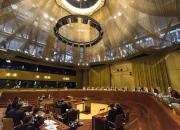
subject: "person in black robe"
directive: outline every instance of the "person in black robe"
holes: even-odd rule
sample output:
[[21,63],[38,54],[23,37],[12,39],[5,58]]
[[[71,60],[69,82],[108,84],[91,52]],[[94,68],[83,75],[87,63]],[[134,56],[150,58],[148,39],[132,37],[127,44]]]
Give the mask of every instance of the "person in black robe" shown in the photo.
[[111,122],[115,122],[115,120],[117,113],[115,107],[114,109],[114,104],[111,104],[109,105],[110,109],[106,118],[107,118],[107,120]]
[[39,128],[35,126],[32,120],[32,116],[27,116],[25,117],[24,117],[23,121],[22,119],[23,124],[19,125],[14,129],[16,130],[39,130]]

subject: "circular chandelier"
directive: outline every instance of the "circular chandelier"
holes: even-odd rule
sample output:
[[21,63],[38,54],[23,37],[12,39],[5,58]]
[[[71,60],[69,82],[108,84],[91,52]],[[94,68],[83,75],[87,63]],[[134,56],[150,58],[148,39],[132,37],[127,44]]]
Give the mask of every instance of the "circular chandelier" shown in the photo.
[[[102,40],[103,36],[103,34],[104,34],[100,24],[95,20],[92,18],[88,16],[80,15],[69,15],[64,17],[60,19],[59,19],[54,28],[54,31],[55,35],[59,40],[68,45],[76,47],[88,47],[93,46]],[[88,24],[88,25],[96,30],[97,30],[98,34],[98,36],[92,40],[88,41],[75,41],[64,36],[63,35],[60,31],[60,30],[63,26],[68,25],[74,23],[78,23],[78,21],[82,24]]]

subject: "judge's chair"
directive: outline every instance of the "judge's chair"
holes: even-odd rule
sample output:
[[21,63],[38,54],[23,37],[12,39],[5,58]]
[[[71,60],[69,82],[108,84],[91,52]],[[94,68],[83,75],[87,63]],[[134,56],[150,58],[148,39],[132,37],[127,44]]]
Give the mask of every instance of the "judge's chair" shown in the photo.
[[108,121],[107,125],[108,129],[109,130],[124,130],[123,126],[124,128],[124,120],[122,116],[123,115],[116,115],[116,117],[115,122]]

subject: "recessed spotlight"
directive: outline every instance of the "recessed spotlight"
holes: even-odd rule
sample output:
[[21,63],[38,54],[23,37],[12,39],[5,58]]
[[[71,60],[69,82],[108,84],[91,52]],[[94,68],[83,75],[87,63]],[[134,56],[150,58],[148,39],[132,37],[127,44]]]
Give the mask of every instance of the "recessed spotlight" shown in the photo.
[[6,60],[7,63],[11,63],[11,60]]
[[11,5],[12,9],[16,10],[17,8],[18,10],[18,6],[14,4]]
[[36,5],[34,4],[31,6],[34,8],[36,8]]
[[118,16],[122,16],[122,13],[120,12],[118,12]]
[[115,19],[118,17],[116,16],[112,17]]
[[50,17],[50,21],[54,21],[54,18]]
[[45,17],[43,18],[48,18],[49,17],[48,14],[45,13],[43,16]]

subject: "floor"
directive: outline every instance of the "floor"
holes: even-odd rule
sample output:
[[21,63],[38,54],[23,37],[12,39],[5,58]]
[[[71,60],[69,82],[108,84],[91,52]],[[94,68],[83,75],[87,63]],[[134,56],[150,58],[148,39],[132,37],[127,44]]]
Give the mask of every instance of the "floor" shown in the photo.
[[[93,115],[100,114],[100,113],[108,111],[108,106],[107,104],[95,103],[91,103],[91,112],[90,114],[80,113],[80,122],[83,123],[83,126],[80,127],[76,130],[91,130],[92,128],[92,122],[91,120]],[[4,108],[0,108],[0,120],[1,118],[0,123],[0,130],[2,130],[2,118],[4,115],[5,108],[4,110]],[[78,108],[80,111],[82,108],[82,106],[79,105]]]
[[[125,130],[180,130],[180,116],[175,113],[171,113],[171,117],[166,115],[160,114],[163,113],[161,109],[158,108],[150,109],[150,107],[134,102],[128,101],[124,101],[126,102],[122,102],[123,108],[125,111],[129,111],[130,113],[130,118],[128,123],[125,127]],[[84,123],[85,124],[77,129],[78,130],[92,130],[92,126],[91,117],[99,113],[100,109],[105,108],[105,111],[107,111],[107,105],[103,104],[93,103],[92,106],[92,113],[88,115],[84,114],[81,114],[80,116],[81,120],[79,121]],[[1,120],[4,114],[5,109],[0,108],[0,130],[1,130],[2,124]],[[172,117],[177,118],[176,119],[176,123],[175,121],[173,121]],[[156,111],[153,110],[156,109]]]

